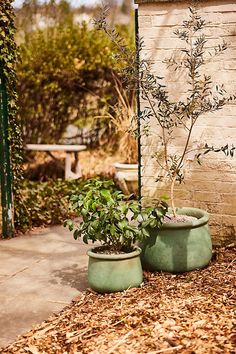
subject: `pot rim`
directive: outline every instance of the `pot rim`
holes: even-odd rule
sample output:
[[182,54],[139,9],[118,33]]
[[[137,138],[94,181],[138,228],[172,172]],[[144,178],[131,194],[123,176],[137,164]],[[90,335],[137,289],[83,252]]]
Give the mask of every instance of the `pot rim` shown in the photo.
[[[197,220],[190,221],[178,223],[163,223],[162,228],[167,229],[180,229],[197,228],[207,224],[209,220],[209,215],[205,210],[197,208],[187,207],[183,207],[185,208],[177,208],[177,214],[182,215],[186,215],[190,216],[197,217]],[[171,211],[171,207],[169,210]]]
[[87,251],[87,255],[90,257],[98,259],[113,260],[119,260],[133,258],[139,256],[142,250],[138,247],[135,247],[133,251],[127,253],[117,254],[103,254],[94,252],[94,250],[103,247],[108,247],[106,246],[98,246],[92,248]]
[[132,169],[134,170],[138,168],[138,164],[133,164],[125,163],[115,162],[113,165],[114,167],[122,169]]

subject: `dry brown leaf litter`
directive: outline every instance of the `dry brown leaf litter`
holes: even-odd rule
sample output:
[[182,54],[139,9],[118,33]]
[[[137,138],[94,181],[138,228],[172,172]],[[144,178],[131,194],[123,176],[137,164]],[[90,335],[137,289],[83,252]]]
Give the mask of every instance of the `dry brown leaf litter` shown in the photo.
[[236,353],[236,264],[235,247],[229,247],[216,252],[215,259],[208,268],[179,275],[145,273],[145,281],[142,288],[130,290],[120,293],[101,295],[88,290],[86,294],[81,294],[72,304],[59,313],[19,338],[16,342],[6,348],[2,353],[69,354],[84,353],[96,354],[127,353],[194,353],[199,354]]

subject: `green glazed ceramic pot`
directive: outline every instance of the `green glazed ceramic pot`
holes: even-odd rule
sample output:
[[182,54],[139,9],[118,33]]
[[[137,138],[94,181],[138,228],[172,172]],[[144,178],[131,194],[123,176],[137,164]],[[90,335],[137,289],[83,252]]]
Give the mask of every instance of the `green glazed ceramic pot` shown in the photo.
[[208,226],[209,214],[203,210],[194,208],[182,208],[177,210],[177,214],[192,216],[197,218],[196,220],[180,223],[164,223],[160,230],[150,229],[150,237],[141,244],[142,252],[141,257],[143,268],[152,271],[162,271],[174,273],[180,273],[189,271],[206,266],[212,258],[212,244]]
[[88,281],[91,288],[96,291],[101,293],[105,293],[121,291],[125,290],[129,288],[138,287],[142,283],[143,279],[143,275],[141,263],[140,258],[141,249],[137,248],[132,252],[128,253],[118,254],[114,255],[97,253],[95,252],[96,248],[95,248],[88,251],[87,253],[89,257],[88,272]]

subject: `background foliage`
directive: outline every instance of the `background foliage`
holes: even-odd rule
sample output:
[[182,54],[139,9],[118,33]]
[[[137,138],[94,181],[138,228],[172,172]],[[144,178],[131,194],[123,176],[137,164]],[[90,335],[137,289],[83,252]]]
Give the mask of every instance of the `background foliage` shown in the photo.
[[[24,141],[30,143],[53,143],[60,141],[66,128],[69,123],[76,123],[80,126],[93,125],[103,126],[105,113],[109,110],[109,105],[114,105],[116,102],[114,86],[114,76],[117,76],[117,70],[120,64],[114,61],[114,49],[112,44],[104,34],[95,30],[91,24],[82,23],[78,24],[73,20],[73,13],[67,2],[61,1],[52,13],[52,5],[45,10],[42,16],[45,28],[37,28],[37,23],[29,29],[29,24],[21,30],[20,49],[21,61],[18,66],[20,108],[19,112],[23,126]],[[128,42],[132,43],[129,27],[119,26],[124,36],[128,38]],[[93,118],[99,115],[100,119]]]
[[70,202],[71,195],[84,193],[84,185],[89,182],[93,181],[95,179],[87,180],[67,180],[57,179],[44,182],[24,180],[22,187],[22,209],[16,211],[16,228],[19,230],[24,231],[30,228],[45,225],[61,224],[66,218],[75,217],[76,213],[72,208]]

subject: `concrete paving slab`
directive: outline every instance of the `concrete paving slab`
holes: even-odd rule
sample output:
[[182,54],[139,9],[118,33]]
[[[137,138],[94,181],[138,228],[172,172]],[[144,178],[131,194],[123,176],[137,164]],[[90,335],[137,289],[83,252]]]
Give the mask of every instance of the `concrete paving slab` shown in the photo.
[[86,255],[87,250],[91,247],[83,244],[81,240],[74,241],[72,235],[68,230],[61,226],[57,226],[41,230],[35,231],[27,235],[7,240],[0,240],[0,347],[4,347],[14,341],[17,336],[28,330],[34,325],[39,323],[46,319],[55,312],[59,311],[68,304],[80,292],[86,290],[87,286],[87,263],[88,259]]

